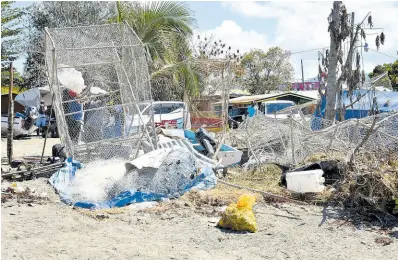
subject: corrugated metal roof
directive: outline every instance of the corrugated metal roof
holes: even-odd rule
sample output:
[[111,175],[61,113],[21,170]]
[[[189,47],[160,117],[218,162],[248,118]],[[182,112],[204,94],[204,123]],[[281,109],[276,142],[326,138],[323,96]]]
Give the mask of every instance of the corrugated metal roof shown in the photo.
[[236,98],[230,99],[229,102],[231,104],[246,104],[255,101],[260,101],[262,100],[280,96],[289,95],[289,94],[303,97],[309,99],[310,101],[319,99],[320,98],[319,94],[317,90],[313,91],[296,91],[278,92],[267,94],[260,95],[244,96]]

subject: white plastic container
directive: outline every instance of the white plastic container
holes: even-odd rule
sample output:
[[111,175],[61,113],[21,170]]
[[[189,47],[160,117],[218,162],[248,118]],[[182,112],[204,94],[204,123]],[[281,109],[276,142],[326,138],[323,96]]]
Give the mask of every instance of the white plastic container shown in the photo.
[[287,188],[288,190],[301,193],[312,192],[322,192],[325,188],[324,184],[325,180],[322,176],[324,172],[320,169],[316,169],[318,170],[314,170],[295,172],[289,172],[286,174]]

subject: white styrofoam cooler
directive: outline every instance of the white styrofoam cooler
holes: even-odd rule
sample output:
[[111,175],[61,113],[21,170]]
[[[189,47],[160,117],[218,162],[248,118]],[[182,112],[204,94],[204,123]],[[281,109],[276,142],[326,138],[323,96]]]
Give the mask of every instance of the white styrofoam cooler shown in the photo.
[[286,174],[287,188],[288,190],[301,193],[312,192],[322,192],[325,188],[324,184],[325,180],[322,176],[324,172],[320,169],[315,170],[304,171],[294,172],[289,172]]

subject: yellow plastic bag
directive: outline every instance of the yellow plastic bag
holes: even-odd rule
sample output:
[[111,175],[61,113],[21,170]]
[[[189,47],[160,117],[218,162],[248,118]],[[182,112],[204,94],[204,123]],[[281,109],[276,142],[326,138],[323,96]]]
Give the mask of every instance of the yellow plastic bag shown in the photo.
[[255,196],[248,194],[244,194],[238,200],[237,204],[233,203],[228,206],[226,210],[223,214],[218,224],[219,227],[230,229],[237,231],[242,231],[257,232],[257,226],[255,217],[252,208],[255,202]]

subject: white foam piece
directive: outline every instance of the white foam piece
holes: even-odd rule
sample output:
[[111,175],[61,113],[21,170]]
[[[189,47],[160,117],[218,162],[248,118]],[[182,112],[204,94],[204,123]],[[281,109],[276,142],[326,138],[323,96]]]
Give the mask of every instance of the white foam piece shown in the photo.
[[90,93],[93,94],[97,95],[98,94],[104,94],[108,93],[108,92],[98,87],[91,87],[90,89]]
[[66,88],[73,91],[78,94],[80,94],[86,86],[85,85],[82,73],[75,69],[67,65],[60,64],[58,69],[57,72],[58,79],[61,84],[62,85]]
[[286,175],[287,189],[292,191],[301,193],[312,192],[322,192],[325,188],[324,184],[325,180],[322,176],[324,171],[320,169],[315,169],[317,170],[313,170],[294,172],[288,172]]
[[133,166],[137,168],[137,169],[148,168],[159,168],[164,160],[170,152],[173,149],[169,148],[166,148],[162,149],[158,149],[145,154],[132,161],[125,164],[127,170],[133,168]]

